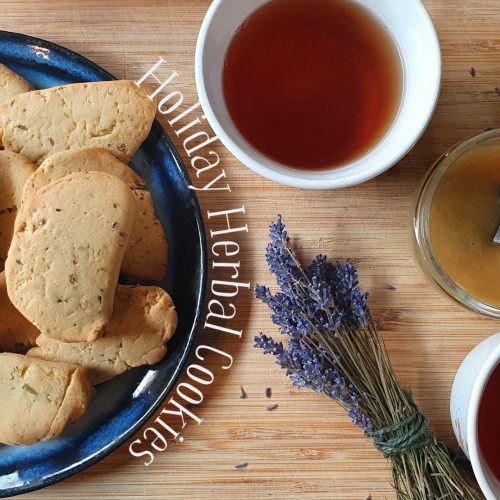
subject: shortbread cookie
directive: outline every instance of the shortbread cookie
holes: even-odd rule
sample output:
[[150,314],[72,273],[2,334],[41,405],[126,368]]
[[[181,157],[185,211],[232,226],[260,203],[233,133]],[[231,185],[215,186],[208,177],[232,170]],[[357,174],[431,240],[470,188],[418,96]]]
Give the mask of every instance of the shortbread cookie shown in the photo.
[[154,102],[148,98],[146,89],[138,86],[132,81],[111,81],[107,82],[79,83],[26,93],[0,104],[0,115],[1,141],[6,149],[19,152],[38,165],[49,156],[60,151],[85,147],[104,148],[126,163],[130,160],[150,132],[156,109]]
[[0,444],[31,444],[59,436],[68,422],[76,420],[81,417],[87,408],[93,389],[86,376],[85,369],[80,366],[42,360],[18,354],[2,353],[0,357],[0,385],[2,389],[2,396],[0,400],[0,410],[2,417],[0,428]]
[[8,296],[5,278],[5,272],[0,273],[0,351],[24,353],[31,347],[37,344],[35,342],[39,334],[38,329],[27,320],[12,304]]
[[95,385],[110,379],[132,368],[147,364],[151,365],[160,361],[167,352],[166,342],[171,338],[177,325],[177,315],[171,298],[163,289],[155,287],[132,287],[118,285],[113,315],[102,336],[94,342],[86,343],[64,343],[42,335],[36,340],[39,346],[29,350],[28,355],[42,359],[80,364],[87,369],[91,383]]
[[4,65],[0,63],[0,102],[10,99],[20,94],[30,91],[32,88],[30,84],[20,76],[8,68]]
[[130,186],[136,199],[136,210],[135,221],[127,250],[125,254],[122,266],[122,273],[133,278],[156,281],[161,281],[167,272],[168,248],[163,229],[156,215],[151,195],[145,188],[145,183],[135,172],[107,151],[103,149],[84,149],[80,150],[60,152],[47,158],[26,182],[22,199],[28,199],[41,187],[55,180],[74,172],[93,171],[102,171],[117,176]]
[[27,181],[24,187],[23,199],[28,199],[39,189],[49,183],[73,173],[80,172],[96,171],[105,172],[118,177],[126,183],[133,189],[145,189],[146,185],[143,179],[133,171],[130,167],[119,160],[107,150],[100,148],[86,148],[59,152],[52,155],[46,159]]
[[122,266],[122,272],[126,275],[140,279],[160,281],[164,278],[167,270],[168,252],[168,247],[162,226],[155,214],[153,202],[150,192],[143,190],[134,189],[133,193],[136,203],[136,217],[128,247],[124,259]]
[[5,151],[0,151],[0,272],[4,270],[4,265],[12,238],[15,220],[18,208],[20,206],[24,184],[37,167],[24,157],[16,153]]
[[42,360],[17,354],[3,353],[0,357],[0,384],[2,391],[0,402],[1,423],[0,428],[0,443],[11,445],[30,445],[42,440],[52,439],[60,435],[68,423],[81,417],[87,408],[93,389],[86,377],[85,369],[79,366]]
[[49,184],[38,190],[30,200],[25,200],[17,216],[13,239],[6,263],[6,274],[9,297],[14,305],[43,333],[50,337],[68,342],[93,341],[99,336],[112,313],[115,291],[123,256],[128,243],[133,222],[135,202],[128,185],[114,176],[100,172],[73,173]]

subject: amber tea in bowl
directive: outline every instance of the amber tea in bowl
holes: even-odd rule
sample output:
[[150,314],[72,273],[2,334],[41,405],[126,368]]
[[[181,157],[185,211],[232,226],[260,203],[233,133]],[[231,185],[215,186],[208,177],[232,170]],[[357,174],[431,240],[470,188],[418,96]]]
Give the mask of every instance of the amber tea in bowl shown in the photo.
[[200,29],[195,58],[195,72],[197,89],[207,120],[228,150],[241,162],[264,177],[291,186],[312,189],[328,189],[352,186],[372,178],[391,167],[413,147],[430,120],[439,94],[441,71],[439,44],[431,21],[420,0],[213,0]]
[[368,153],[385,135],[393,122],[401,102],[403,73],[401,59],[395,41],[384,26],[369,10],[355,2],[343,0],[275,0],[263,5],[249,16],[235,33],[227,50],[223,73],[223,92],[228,112],[241,135],[256,149],[269,158],[288,167],[314,170],[340,167]]
[[418,195],[414,218],[414,230],[417,256],[421,266],[428,276],[448,295],[468,308],[480,313],[500,318],[500,246],[493,241],[500,223],[500,130],[494,130],[460,143],[442,157],[429,172]]

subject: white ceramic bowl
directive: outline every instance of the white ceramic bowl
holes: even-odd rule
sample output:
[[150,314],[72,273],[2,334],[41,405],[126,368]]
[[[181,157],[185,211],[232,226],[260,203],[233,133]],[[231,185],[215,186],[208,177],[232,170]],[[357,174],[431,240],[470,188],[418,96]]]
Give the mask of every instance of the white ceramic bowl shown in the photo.
[[451,417],[454,431],[460,446],[471,462],[478,483],[487,500],[498,500],[500,496],[500,482],[493,473],[486,462],[479,445],[478,434],[478,421],[479,409],[484,390],[494,370],[500,363],[500,332],[483,341],[470,352],[462,363],[455,377],[452,389],[450,404]]
[[400,108],[393,124],[383,139],[364,156],[344,166],[334,169],[309,172],[288,168],[266,157],[249,144],[239,132],[231,119],[225,104],[222,81],[224,60],[229,45],[236,30],[246,18],[262,5],[273,0],[214,0],[210,7],[202,24],[198,39],[195,62],[196,84],[201,103],[208,121],[227,149],[244,164],[261,175],[274,181],[296,187],[312,189],[327,189],[340,188],[359,184],[380,174],[398,162],[415,144],[425,129],[432,115],[439,95],[441,76],[441,61],[439,43],[432,23],[420,0],[352,0],[366,7],[388,28],[400,52],[403,68],[403,93]]

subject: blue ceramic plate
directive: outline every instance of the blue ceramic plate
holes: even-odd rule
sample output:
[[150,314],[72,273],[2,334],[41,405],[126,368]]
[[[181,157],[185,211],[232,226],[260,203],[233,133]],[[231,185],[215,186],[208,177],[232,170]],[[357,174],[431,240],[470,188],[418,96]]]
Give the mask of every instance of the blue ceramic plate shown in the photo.
[[[169,353],[163,361],[154,367],[138,368],[99,386],[84,417],[68,427],[60,438],[35,445],[22,447],[0,446],[0,497],[23,493],[43,487],[68,477],[95,463],[110,453],[140,428],[160,405],[172,388],[188,357],[193,344],[202,312],[206,281],[206,249],[203,223],[198,203],[193,191],[188,188],[190,181],[181,159],[159,124],[155,122],[147,140],[131,163],[132,168],[145,179],[153,197],[156,210],[169,241],[169,261],[167,279],[161,285],[172,295],[179,317],[179,324],[173,339],[168,343]],[[0,31],[0,61],[27,79],[37,88],[45,88],[68,83],[113,80],[112,75],[80,55],[49,42],[23,35]]]

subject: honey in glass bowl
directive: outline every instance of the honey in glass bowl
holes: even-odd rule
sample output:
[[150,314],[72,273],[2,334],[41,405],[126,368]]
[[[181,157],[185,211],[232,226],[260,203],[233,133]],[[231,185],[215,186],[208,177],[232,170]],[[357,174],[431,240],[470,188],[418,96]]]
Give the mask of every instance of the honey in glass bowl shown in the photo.
[[414,216],[414,230],[417,258],[422,268],[435,284],[451,297],[470,309],[489,316],[500,317],[500,245],[492,242],[500,223],[500,130],[494,130],[468,140],[454,147],[439,160],[427,175],[418,196]]

